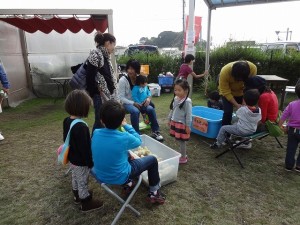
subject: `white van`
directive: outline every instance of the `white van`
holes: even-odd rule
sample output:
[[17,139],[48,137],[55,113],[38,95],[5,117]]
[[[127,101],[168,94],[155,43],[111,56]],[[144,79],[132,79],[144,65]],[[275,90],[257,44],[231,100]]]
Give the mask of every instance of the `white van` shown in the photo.
[[267,52],[276,51],[281,51],[285,54],[289,54],[290,52],[295,51],[300,52],[300,43],[298,42],[277,42],[273,43],[264,43],[259,45],[262,50]]

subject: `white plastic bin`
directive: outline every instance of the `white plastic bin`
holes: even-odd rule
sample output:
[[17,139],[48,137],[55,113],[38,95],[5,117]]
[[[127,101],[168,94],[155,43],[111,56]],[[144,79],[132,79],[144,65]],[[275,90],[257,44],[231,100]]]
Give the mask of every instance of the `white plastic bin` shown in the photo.
[[148,84],[148,85],[152,95],[153,96],[159,97],[161,92],[161,86],[160,88],[159,84],[153,83],[152,83]]
[[[162,186],[168,184],[177,180],[179,161],[181,154],[175,151],[169,147],[161,143],[146,135],[141,135],[142,143],[142,147],[146,147],[154,154],[159,158],[162,160],[158,162],[159,168],[160,180]],[[147,171],[146,171],[142,173],[143,182],[148,186],[148,176]],[[135,151],[137,149],[133,149],[131,152]],[[131,153],[135,155],[135,158],[139,158],[133,153]]]

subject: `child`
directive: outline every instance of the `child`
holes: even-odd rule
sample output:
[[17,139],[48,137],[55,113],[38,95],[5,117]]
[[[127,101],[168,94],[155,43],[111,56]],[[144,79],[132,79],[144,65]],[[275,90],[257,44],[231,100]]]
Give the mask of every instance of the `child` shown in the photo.
[[223,104],[221,100],[220,101],[220,96],[218,92],[219,91],[213,91],[208,94],[209,99],[207,103],[207,106],[210,108],[218,109],[219,110],[223,110]]
[[184,62],[181,66],[179,71],[178,78],[176,79],[184,78],[182,79],[187,79],[189,74],[190,74],[195,78],[200,78],[206,76],[204,75],[208,75],[208,71],[206,71],[202,74],[197,75],[191,68],[190,66],[192,65],[195,60],[195,57],[191,54],[187,54],[184,59]]
[[[295,163],[295,156],[300,140],[300,88],[300,84],[297,84],[295,88],[295,92],[299,99],[289,103],[289,104],[284,111],[279,122],[279,126],[282,127],[284,121],[288,120],[288,125],[287,123],[288,129],[287,128],[288,135],[288,139],[286,156],[285,161],[285,167],[287,171],[292,171],[294,167]],[[296,166],[295,171],[300,172],[300,151],[296,162]]]
[[145,104],[147,103],[147,99],[149,101],[148,104],[150,104],[153,108],[154,106],[150,99],[151,97],[151,93],[147,85],[148,81],[146,76],[140,75],[136,77],[136,81],[134,86],[132,90],[132,97],[134,101],[135,102],[140,105],[140,112],[141,112],[144,119],[145,124],[149,124],[149,119],[146,113],[146,108]]
[[169,121],[170,131],[170,135],[174,137],[179,142],[181,155],[179,162],[181,164],[187,163],[188,159],[186,153],[186,141],[188,141],[190,137],[191,129],[190,129],[192,118],[192,101],[188,96],[190,91],[190,87],[188,83],[185,79],[180,79],[175,81],[174,90],[174,94],[175,96],[172,101],[170,105]]
[[[230,134],[241,136],[246,136],[251,134],[255,132],[256,131],[258,122],[261,120],[261,110],[257,105],[259,98],[260,94],[258,90],[256,89],[249,89],[251,90],[247,90],[244,94],[244,100],[246,105],[239,108],[236,112],[236,116],[238,117],[238,121],[236,124],[230,125],[226,125],[222,126],[217,137],[217,139],[215,143],[211,145],[210,144],[210,148],[215,149],[220,148],[225,140],[226,134],[226,132]],[[248,148],[251,148],[251,142],[249,142],[249,144]]]
[[[149,193],[147,199],[149,202],[163,204],[165,201],[165,197],[160,191],[160,179],[158,169],[158,162],[156,157],[152,156],[148,156],[138,159],[133,159],[129,154],[128,150],[136,148],[141,145],[142,142],[138,133],[134,130],[132,126],[127,124],[125,118],[125,109],[121,104],[115,101],[107,101],[102,105],[101,112],[101,120],[106,128],[95,130],[92,139],[92,151],[94,159],[94,165],[93,172],[98,180],[108,184],[123,185],[125,193],[129,193],[134,187],[133,179],[137,177],[143,172],[147,170],[148,171],[149,185]],[[126,132],[122,132],[117,129],[122,125]]]
[[[68,158],[71,164],[72,170],[72,186],[74,197],[74,204],[81,204],[80,210],[84,212],[92,210],[97,209],[103,206],[103,202],[93,200],[91,194],[88,190],[88,179],[90,170],[93,166],[93,162],[91,148],[91,144],[89,128],[83,123],[79,122],[72,127],[70,135],[70,147],[68,155]],[[76,119],[84,118],[88,116],[89,111],[92,101],[88,94],[84,91],[80,90],[73,90],[67,97],[65,103],[65,110],[70,116],[65,119],[63,123],[63,136],[64,140],[65,140],[70,128],[71,123]]]

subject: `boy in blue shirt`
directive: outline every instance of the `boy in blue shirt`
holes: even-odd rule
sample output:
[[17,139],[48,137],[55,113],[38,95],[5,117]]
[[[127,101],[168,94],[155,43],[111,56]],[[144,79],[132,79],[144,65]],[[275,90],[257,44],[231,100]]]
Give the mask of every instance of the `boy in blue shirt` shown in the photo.
[[[149,124],[149,119],[146,113],[146,108],[148,108],[144,105],[147,99],[150,98],[151,98],[151,93],[147,85],[148,81],[146,76],[140,75],[136,77],[136,82],[132,90],[132,99],[137,103],[140,105],[140,112],[141,112],[145,123],[148,124]],[[155,107],[154,105],[151,101],[149,105],[151,105],[154,109]]]
[[[165,200],[164,196],[160,191],[160,179],[158,169],[158,162],[155,156],[148,156],[138,159],[133,159],[129,154],[128,150],[136,148],[140,146],[142,142],[138,133],[134,130],[132,126],[127,124],[125,117],[125,109],[121,104],[115,101],[107,101],[102,106],[100,116],[101,114],[101,121],[105,126],[105,128],[95,130],[92,139],[92,152],[94,163],[93,172],[100,181],[108,184],[123,185],[125,192],[129,193],[134,187],[133,179],[137,177],[143,172],[147,170],[148,172],[149,186],[149,193],[147,199],[149,202],[163,204]],[[117,129],[122,125],[126,132],[122,132]]]

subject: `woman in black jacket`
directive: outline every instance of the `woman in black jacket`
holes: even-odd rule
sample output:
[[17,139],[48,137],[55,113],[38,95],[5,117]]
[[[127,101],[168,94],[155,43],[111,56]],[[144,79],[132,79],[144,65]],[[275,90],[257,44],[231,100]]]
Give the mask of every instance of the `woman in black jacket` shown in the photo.
[[92,130],[103,127],[100,121],[100,108],[103,102],[107,100],[113,99],[118,100],[117,89],[117,83],[116,79],[114,75],[114,71],[111,63],[110,56],[114,51],[116,43],[116,39],[111,33],[106,33],[96,32],[94,40],[96,44],[96,49],[91,51],[87,61],[87,76],[86,78],[87,90],[89,94],[93,100],[95,111],[95,122]]

